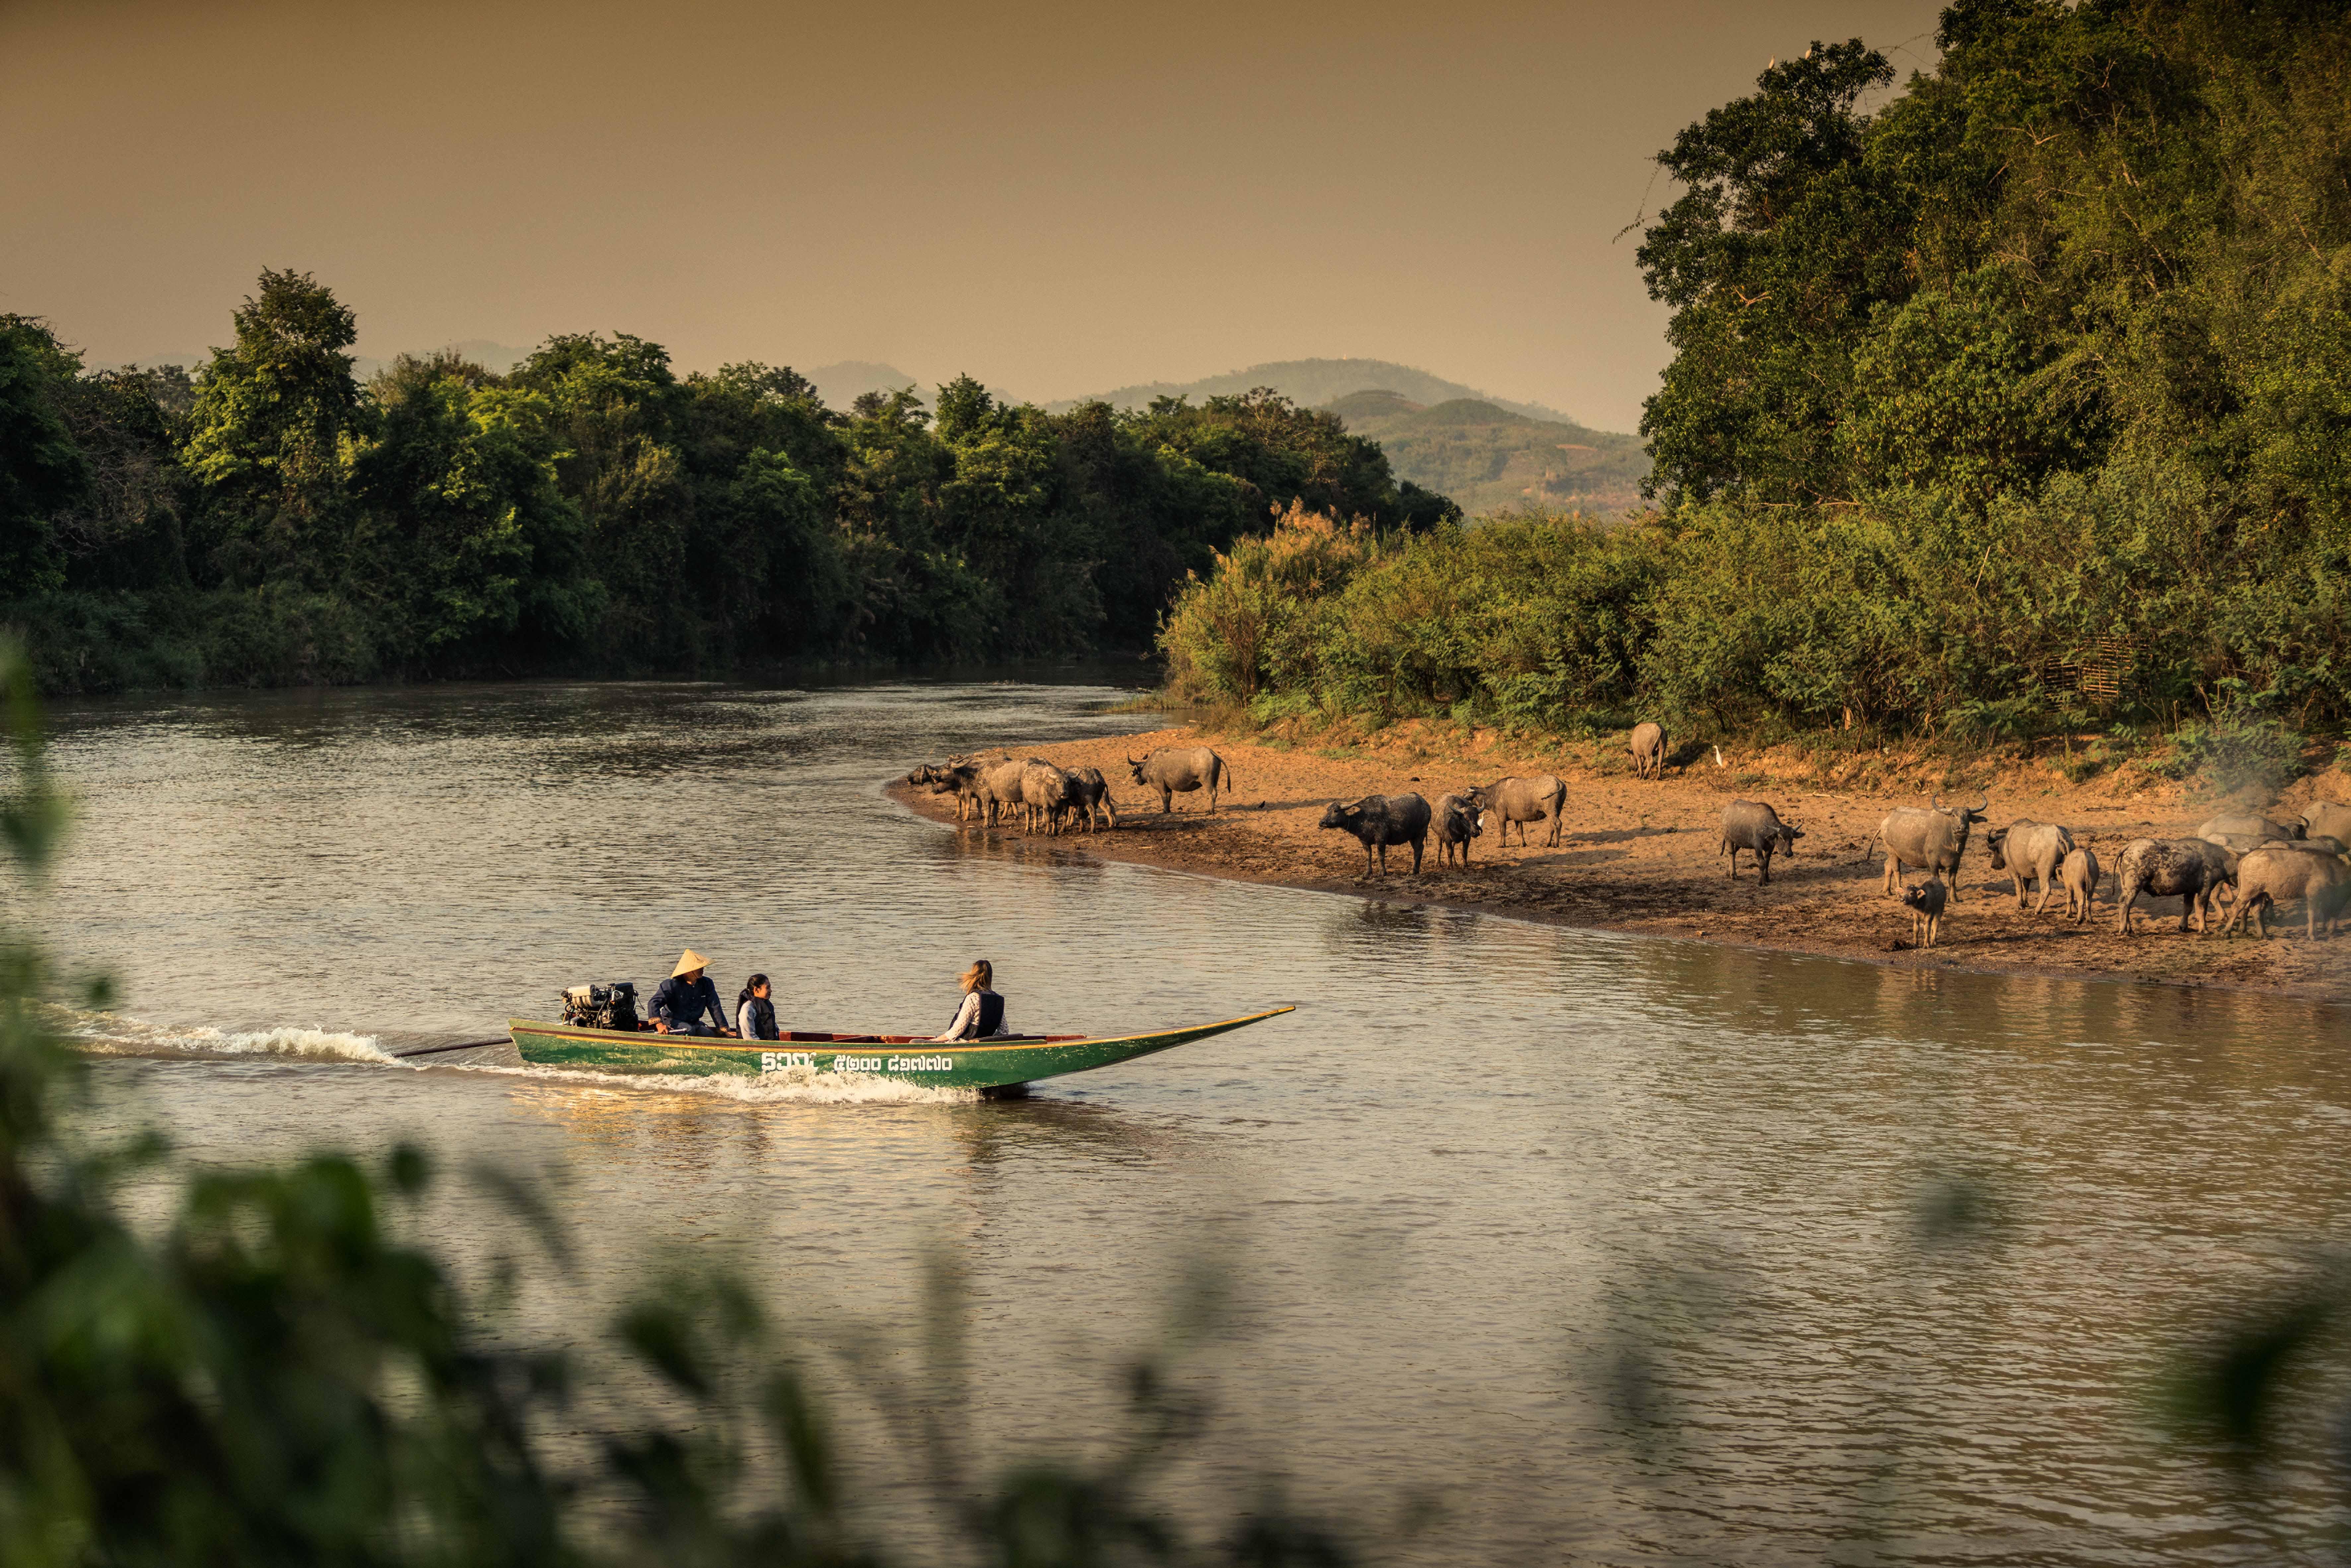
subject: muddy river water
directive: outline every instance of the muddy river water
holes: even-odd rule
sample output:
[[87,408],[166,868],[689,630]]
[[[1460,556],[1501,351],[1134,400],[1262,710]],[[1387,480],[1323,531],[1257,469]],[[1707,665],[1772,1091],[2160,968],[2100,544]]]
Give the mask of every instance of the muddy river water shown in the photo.
[[[83,1019],[102,1126],[157,1124],[199,1165],[420,1142],[452,1173],[485,1161],[541,1179],[577,1249],[572,1268],[528,1270],[517,1331],[582,1343],[665,1252],[748,1272],[855,1402],[861,1382],[918,1386],[923,1259],[965,1270],[976,1363],[971,1439],[987,1465],[1085,1448],[1115,1425],[1121,1358],[1158,1343],[1190,1277],[1223,1280],[1230,1315],[1183,1364],[1218,1414],[1168,1481],[1169,1507],[1213,1517],[1272,1486],[1378,1536],[1415,1496],[1440,1511],[1393,1553],[1426,1562],[2321,1562],[2335,1436],[2304,1419],[2268,1503],[2247,1507],[2158,1420],[2168,1360],[2351,1229],[2351,1051],[2339,1014],[2291,1002],[2168,989],[1932,974],[1555,928],[1415,906],[1405,884],[1357,900],[1091,862],[1067,846],[942,829],[884,798],[886,779],[946,750],[1139,729],[1104,685],[977,683],[770,689],[663,685],[359,691],[78,706],[53,715],[57,762],[81,810],[45,921],[57,952],[119,977],[120,1014]],[[712,956],[725,996],[764,969],[789,1024],[940,1029],[966,961],[989,956],[1018,1027],[1121,1033],[1297,1002],[1289,1017],[999,1103],[866,1086],[635,1084],[523,1069],[508,1051],[395,1064],[383,1051],[495,1033],[587,978],[658,979],[683,945]],[[461,1266],[515,1246],[509,1213],[477,1186],[451,1179],[415,1224]],[[878,1447],[864,1469],[877,1521],[916,1504],[898,1457]]]

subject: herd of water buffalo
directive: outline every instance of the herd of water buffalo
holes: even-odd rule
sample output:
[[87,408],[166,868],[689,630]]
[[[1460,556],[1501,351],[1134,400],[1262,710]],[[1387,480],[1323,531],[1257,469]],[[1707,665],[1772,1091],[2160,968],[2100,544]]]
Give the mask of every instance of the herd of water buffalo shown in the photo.
[[[2322,801],[2290,820],[2241,814],[2210,819],[2189,839],[2134,839],[2122,847],[2114,869],[2118,932],[2128,936],[2139,898],[2181,897],[2180,930],[2202,933],[2225,902],[2222,935],[2247,925],[2265,937],[2270,912],[2298,901],[2311,938],[2333,930],[2351,894],[2351,807]],[[1513,824],[1525,846],[1530,824],[1543,823],[1548,847],[1560,845],[1566,785],[1554,776],[1509,777],[1427,800],[1416,791],[1329,804],[1318,825],[1353,834],[1365,849],[1365,876],[1386,873],[1386,850],[1409,845],[1417,875],[1428,839],[1436,839],[1440,862],[1468,865],[1471,842],[1494,824],[1507,845]],[[1117,820],[1106,782],[1096,768],[1066,769],[1035,758],[995,761],[954,758],[910,772],[906,783],[956,797],[956,817],[997,825],[1019,811],[1029,831],[1053,832]],[[1869,841],[1885,851],[1884,891],[1910,909],[1918,945],[1936,946],[1974,830],[1986,821],[1988,794],[1973,807],[1931,803],[1889,812]],[[2025,907],[2028,882],[2038,883],[2037,915],[2062,888],[2068,916],[2087,922],[2104,872],[2097,853],[2065,826],[2022,819],[1985,834],[1991,871],[2010,873],[2019,910]],[[1208,811],[1234,784],[1230,769],[1213,748],[1164,747],[1126,760],[1134,783],[1157,791],[1165,814],[1176,795],[1207,790]],[[1792,855],[1804,830],[1764,803],[1741,800],[1724,806],[1719,847],[1735,882],[1741,851],[1754,857],[1760,885],[1769,885],[1774,855]],[[1653,779],[1663,775],[1667,744],[1660,726],[1644,723],[1632,732],[1630,748],[1636,776]]]
[[[1099,817],[1116,829],[1115,806],[1102,771],[1092,768],[1067,769],[1040,758],[1009,758],[990,762],[969,757],[951,757],[946,763],[921,765],[906,777],[907,784],[956,797],[957,821],[977,820],[988,826],[1008,821],[1018,810],[1026,829],[1056,834],[1081,824],[1091,833]],[[1164,813],[1171,810],[1172,795],[1207,789],[1209,811],[1214,811],[1218,795],[1231,787],[1230,772],[1216,751],[1204,747],[1155,749],[1142,760],[1128,758],[1134,783],[1158,789]]]
[[[2115,870],[2117,932],[2130,935],[2138,899],[2179,896],[2182,901],[2179,930],[2203,932],[2225,902],[2231,906],[2220,927],[2224,936],[2251,923],[2264,938],[2271,912],[2299,901],[2310,938],[2332,932],[2351,895],[2351,807],[2320,801],[2284,821],[2249,814],[2218,816],[2200,824],[2192,838],[2132,838],[2120,850]],[[1902,902],[1913,911],[1915,933],[1929,946],[1938,939],[1941,917],[1957,897],[1959,872],[1972,827],[1984,821],[1988,796],[1972,808],[1943,805],[1896,810],[1885,819],[1875,840],[1886,851],[1885,890],[1892,895],[1903,868],[1925,870],[1928,881],[1901,888]],[[1987,835],[1991,871],[2010,873],[2019,910],[2024,907],[2028,881],[2039,884],[2035,915],[2044,911],[2054,889],[2063,887],[2069,916],[2086,922],[2103,873],[2097,854],[2065,826],[2021,819]]]

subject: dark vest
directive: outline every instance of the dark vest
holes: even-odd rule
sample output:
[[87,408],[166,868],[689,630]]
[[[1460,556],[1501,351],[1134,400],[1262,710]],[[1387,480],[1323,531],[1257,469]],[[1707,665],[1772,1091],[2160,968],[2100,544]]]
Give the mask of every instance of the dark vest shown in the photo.
[[[983,1038],[994,1035],[1000,1031],[1004,1014],[1004,1004],[1001,997],[990,990],[984,989],[977,992],[979,1001],[979,1008],[974,1034],[968,1038]],[[959,1006],[957,1011],[959,1018],[961,1010]]]
[[779,1037],[772,998],[753,998],[748,999],[756,1039],[773,1040]]

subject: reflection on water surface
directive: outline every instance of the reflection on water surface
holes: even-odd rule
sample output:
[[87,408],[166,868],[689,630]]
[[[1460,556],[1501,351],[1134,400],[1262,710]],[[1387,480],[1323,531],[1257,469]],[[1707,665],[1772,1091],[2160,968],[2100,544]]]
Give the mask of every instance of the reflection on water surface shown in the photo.
[[[818,1343],[855,1343],[866,1379],[910,1379],[919,1259],[938,1244],[967,1260],[988,1451],[1076,1442],[1108,1420],[1115,1359],[1155,1333],[1186,1257],[1215,1255],[1234,1270],[1238,1332],[1207,1354],[1226,1419],[1185,1475],[1197,1498],[1288,1475],[1301,1500],[1385,1511],[1415,1486],[1440,1488],[1448,1520],[1414,1555],[1811,1562],[1864,1539],[1886,1555],[1936,1562],[2214,1561],[2309,1554],[2217,1499],[2201,1460],[2158,1440],[2147,1409],[2169,1351],[2344,1226],[2351,1109],[2338,1019],[2318,1009],[2233,995],[1926,973],[1588,933],[1086,862],[1066,846],[960,835],[900,811],[879,785],[924,757],[1114,729],[1100,687],[907,684],[790,693],[667,685],[352,692],[68,711],[58,760],[84,800],[83,831],[57,886],[57,946],[113,966],[139,1025],[105,1026],[101,1122],[156,1118],[204,1162],[420,1138],[444,1157],[543,1171],[579,1248],[575,1270],[530,1279],[525,1325],[576,1341],[665,1246],[752,1270]],[[656,978],[684,944],[715,956],[724,994],[763,968],[791,1023],[925,1028],[952,1012],[954,973],[989,956],[1022,1027],[1114,1031],[1301,1001],[1291,1017],[1047,1089],[1030,1103],[830,1103],[770,1085],[643,1086],[517,1070],[331,1061],[288,1052],[485,1033],[581,978]],[[423,1221],[440,1246],[474,1263],[516,1245],[501,1208],[453,1186]],[[1950,1190],[1989,1195],[1992,1226],[1956,1239],[1919,1228],[1920,1204]],[[2314,1462],[2286,1475],[2299,1528],[2318,1521],[2325,1478]],[[260,1041],[232,1059],[209,1030]]]

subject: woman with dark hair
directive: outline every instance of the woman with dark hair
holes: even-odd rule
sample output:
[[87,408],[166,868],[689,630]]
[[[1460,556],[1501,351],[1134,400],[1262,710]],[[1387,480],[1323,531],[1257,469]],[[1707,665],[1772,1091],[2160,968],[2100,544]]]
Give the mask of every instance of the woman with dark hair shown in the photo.
[[738,1033],[742,1039],[772,1040],[779,1039],[768,979],[764,974],[753,974],[738,995]]
[[960,984],[965,994],[960,1009],[948,1030],[934,1039],[939,1042],[990,1038],[1010,1032],[1004,1028],[1004,1002],[992,989],[992,964],[980,958],[961,977]]

